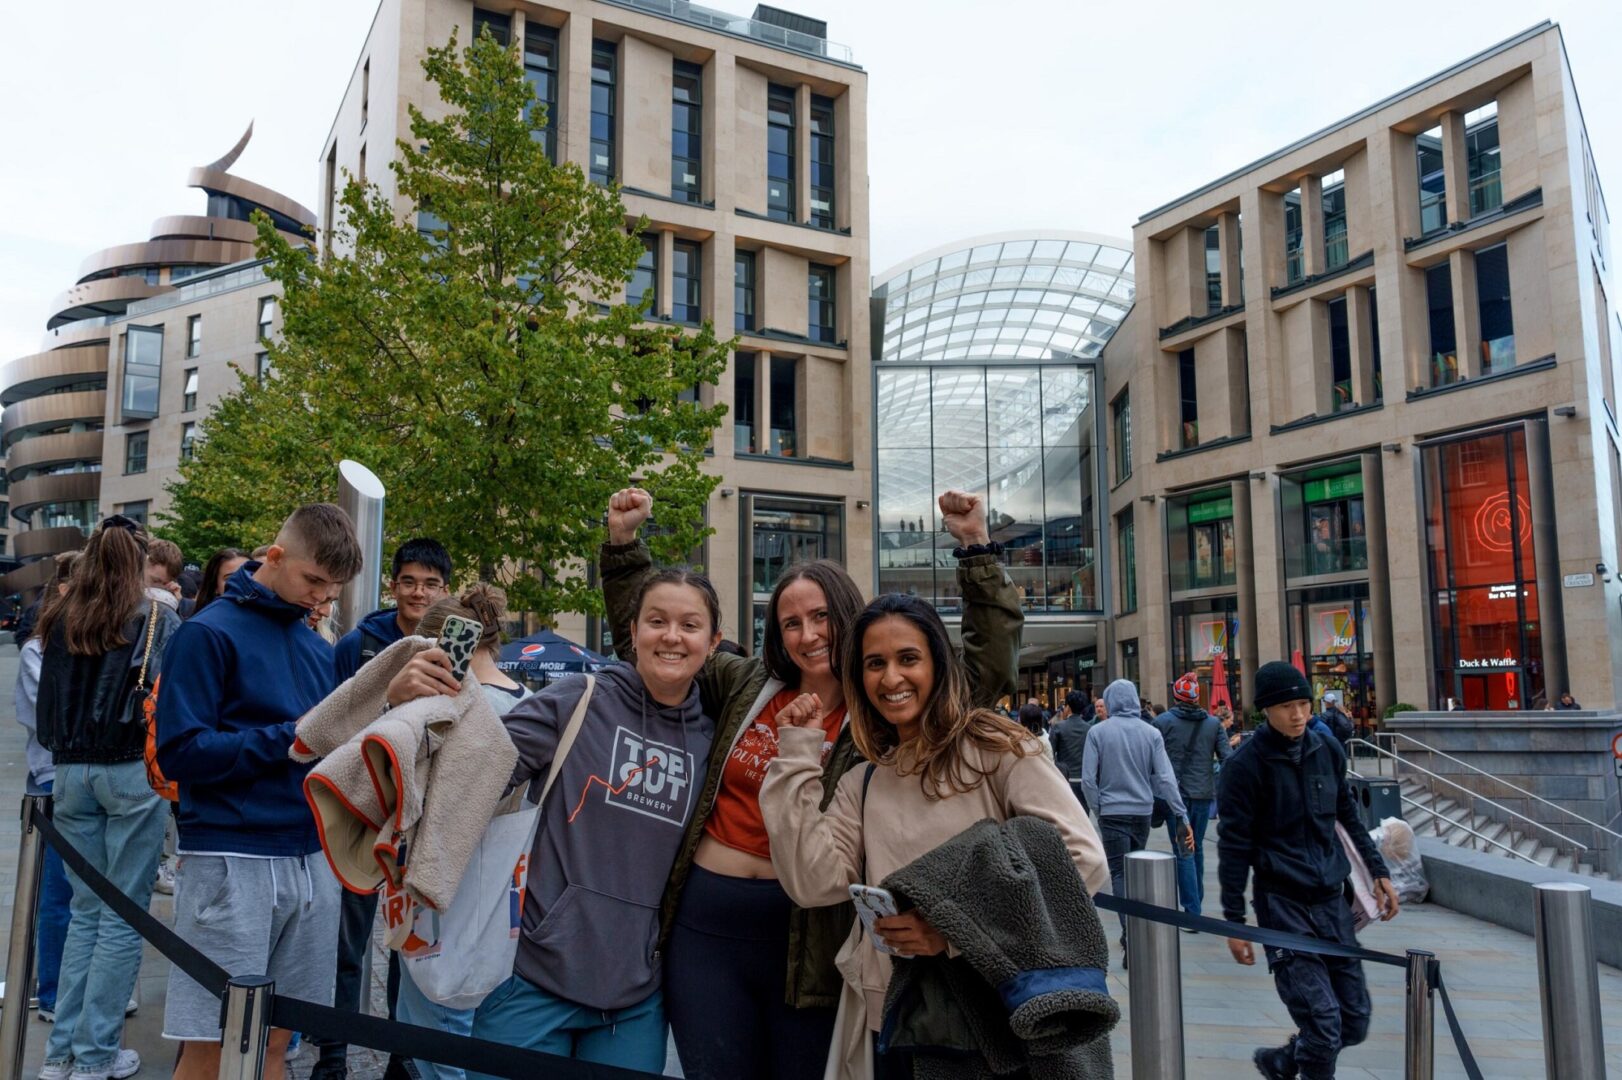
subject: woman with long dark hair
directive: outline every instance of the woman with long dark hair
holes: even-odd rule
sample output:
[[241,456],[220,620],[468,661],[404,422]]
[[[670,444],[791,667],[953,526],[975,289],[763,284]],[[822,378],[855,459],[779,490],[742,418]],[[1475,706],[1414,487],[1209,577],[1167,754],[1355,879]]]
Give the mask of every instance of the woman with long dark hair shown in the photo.
[[[37,713],[40,740],[55,760],[54,821],[69,843],[142,909],[149,901],[164,835],[165,805],[149,786],[144,761],[145,727],[140,688],[150,686],[160,673],[163,653],[179,619],[172,609],[145,596],[146,535],[135,522],[118,515],[101,523],[73,567],[66,596],[43,612],[37,630],[43,646]],[[48,1041],[40,1079],[129,1077],[141,1067],[137,1052],[120,1048],[126,1008],[136,982],[143,944],[135,931],[119,918],[70,869],[73,897],[57,997],[56,1022]]]
[[[1035,737],[1016,723],[973,702],[966,673],[933,606],[915,597],[890,593],[870,603],[850,629],[843,666],[844,696],[855,746],[872,766],[843,776],[830,803],[824,801],[819,732],[824,705],[814,694],[799,695],[779,716],[780,749],[761,790],[761,804],[781,883],[796,903],[810,906],[840,904],[851,884],[875,884],[985,818],[1003,821],[1022,815],[1045,819],[1057,827],[1090,894],[1109,881],[1104,852],[1095,830],[1059,772],[1045,758]],[[870,1034],[879,1031],[891,964],[858,925],[846,938],[838,963],[853,996],[835,1036],[830,1075],[853,1078],[893,1075],[896,1062],[873,1061]],[[933,956],[946,950],[946,940],[914,911],[883,921],[886,944],[901,956]]]
[[234,572],[249,561],[245,553],[235,547],[226,547],[216,552],[205,564],[192,616],[223,594],[225,583]]
[[[850,628],[863,607],[862,592],[844,568],[828,560],[791,565],[777,581],[765,609],[760,656],[717,655],[697,678],[706,713],[718,721],[707,776],[665,892],[662,915],[666,1007],[684,1071],[692,1080],[771,1076],[776,1080],[814,1080],[822,1075],[841,990],[835,959],[855,919],[849,903],[831,907],[798,907],[778,880],[777,853],[763,822],[759,790],[778,748],[779,713],[802,692],[815,694],[824,705],[817,748],[823,806],[832,798],[837,781],[862,760],[847,719],[844,659]],[[964,689],[980,705],[1015,691],[1022,614],[1018,596],[987,533],[984,501],[976,495],[950,490],[938,500],[944,528],[960,543],[957,585],[963,597]],[[612,633],[623,654],[630,598],[652,567],[651,556],[636,534],[653,509],[650,495],[634,487],[615,494],[608,510],[609,541],[600,558]]]

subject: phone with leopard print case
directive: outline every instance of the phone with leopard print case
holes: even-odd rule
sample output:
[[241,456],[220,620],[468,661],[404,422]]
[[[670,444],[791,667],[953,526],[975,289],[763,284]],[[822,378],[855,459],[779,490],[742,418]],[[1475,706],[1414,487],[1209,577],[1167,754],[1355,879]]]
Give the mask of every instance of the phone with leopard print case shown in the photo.
[[465,678],[473,656],[483,635],[483,625],[476,621],[456,616],[448,616],[437,642],[439,648],[447,654],[452,666],[452,674],[459,682]]

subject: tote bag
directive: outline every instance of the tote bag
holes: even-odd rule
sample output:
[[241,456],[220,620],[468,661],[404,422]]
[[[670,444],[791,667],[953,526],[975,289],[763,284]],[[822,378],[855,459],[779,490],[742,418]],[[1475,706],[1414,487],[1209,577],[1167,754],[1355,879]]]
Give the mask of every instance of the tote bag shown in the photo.
[[441,911],[416,902],[405,890],[385,885],[383,907],[389,947],[398,949],[403,964],[417,988],[430,1000],[452,1009],[474,1009],[488,994],[512,975],[521,928],[521,913],[533,843],[546,799],[582,726],[596,678],[588,674],[585,688],[562,734],[540,796],[534,804],[526,799],[527,786],[516,790],[503,802],[478,843],[450,904]]

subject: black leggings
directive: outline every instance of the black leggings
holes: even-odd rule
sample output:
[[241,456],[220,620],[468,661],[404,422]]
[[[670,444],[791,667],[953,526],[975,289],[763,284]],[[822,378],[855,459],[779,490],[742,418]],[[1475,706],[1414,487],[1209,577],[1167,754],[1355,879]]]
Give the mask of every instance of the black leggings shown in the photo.
[[724,877],[694,865],[687,879],[666,952],[664,972],[664,1004],[685,1076],[692,1080],[735,1080],[758,1077],[785,1080],[820,1080],[833,1034],[835,1008],[793,1008],[784,1002],[791,902],[777,881]]

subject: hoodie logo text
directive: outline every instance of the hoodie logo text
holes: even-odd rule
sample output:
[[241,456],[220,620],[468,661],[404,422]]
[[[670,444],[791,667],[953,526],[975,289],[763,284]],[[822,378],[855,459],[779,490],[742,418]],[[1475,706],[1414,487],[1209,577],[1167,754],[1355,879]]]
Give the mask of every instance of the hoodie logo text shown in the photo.
[[694,772],[693,756],[679,748],[648,739],[623,727],[617,727],[610,778],[612,783],[605,793],[605,801],[612,805],[644,814],[677,826],[685,826],[692,800],[691,782]]

